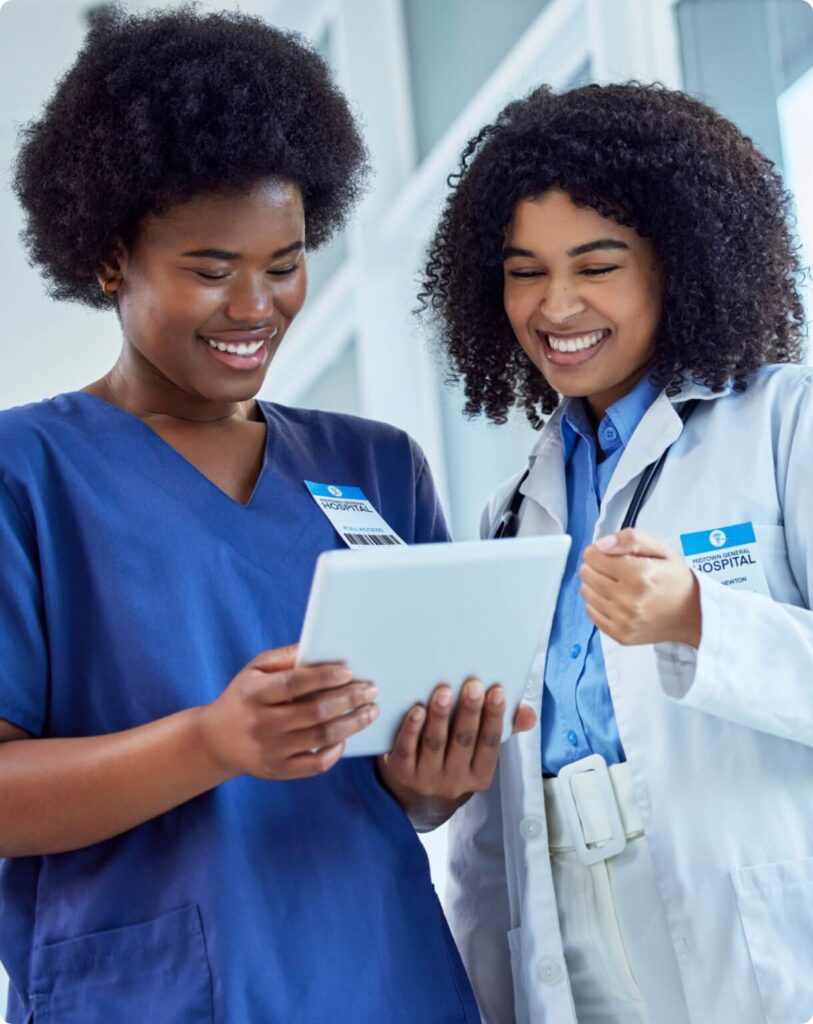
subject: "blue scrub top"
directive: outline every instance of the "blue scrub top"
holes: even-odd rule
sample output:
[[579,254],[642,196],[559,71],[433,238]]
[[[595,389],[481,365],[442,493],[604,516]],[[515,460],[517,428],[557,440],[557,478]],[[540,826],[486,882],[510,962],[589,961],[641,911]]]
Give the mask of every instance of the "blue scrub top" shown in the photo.
[[[118,732],[214,699],[242,666],[260,651],[298,640],[316,557],[343,545],[303,484],[304,479],[359,487],[406,542],[444,541],[448,535],[423,454],[403,432],[370,421],[261,403],[267,427],[265,460],[254,493],[245,507],[223,493],[140,420],[93,396],[77,392],[0,415],[0,716],[40,737],[78,737]],[[0,861],[0,957],[11,978],[10,1023],[63,1024],[297,1024],[447,1024],[480,1021],[476,1005],[431,883],[426,854],[402,810],[376,779],[373,759],[346,759],[320,778],[279,782],[237,778],[125,834],[74,853]]]

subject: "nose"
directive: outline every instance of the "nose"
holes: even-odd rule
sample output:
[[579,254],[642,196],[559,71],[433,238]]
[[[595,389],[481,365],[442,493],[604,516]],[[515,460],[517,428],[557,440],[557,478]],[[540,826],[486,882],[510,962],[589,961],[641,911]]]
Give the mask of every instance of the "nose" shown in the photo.
[[225,313],[228,318],[237,323],[257,324],[267,319],[274,309],[273,292],[273,284],[267,273],[260,275],[238,275],[227,295]]
[[562,324],[575,315],[583,312],[587,305],[567,281],[561,279],[557,279],[551,275],[546,282],[546,287],[541,299],[541,310],[550,322],[556,324]]

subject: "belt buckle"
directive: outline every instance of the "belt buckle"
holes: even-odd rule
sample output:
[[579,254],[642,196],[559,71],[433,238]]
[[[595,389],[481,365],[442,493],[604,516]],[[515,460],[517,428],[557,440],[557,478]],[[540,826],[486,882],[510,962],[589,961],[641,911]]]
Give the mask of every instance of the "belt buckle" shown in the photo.
[[[608,767],[604,757],[598,754],[594,754],[562,767],[558,774],[558,783],[559,795],[572,834],[575,850],[580,861],[588,866],[613,857],[625,849],[627,841]],[[601,794],[611,827],[611,838],[604,843],[592,849],[586,844],[570,781],[571,776],[591,771],[596,773],[596,780]]]

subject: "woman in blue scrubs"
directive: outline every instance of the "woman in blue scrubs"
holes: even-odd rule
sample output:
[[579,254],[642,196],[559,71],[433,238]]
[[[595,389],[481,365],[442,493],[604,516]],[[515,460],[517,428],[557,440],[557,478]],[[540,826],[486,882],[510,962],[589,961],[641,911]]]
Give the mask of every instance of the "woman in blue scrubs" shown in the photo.
[[[505,700],[474,681],[449,732],[449,756],[340,760],[344,740],[376,717],[375,688],[340,665],[294,668],[294,649],[317,554],[342,543],[307,491],[304,480],[356,485],[408,543],[448,539],[425,458],[409,437],[385,425],[255,401],[269,364],[306,297],[305,245],[320,245],[342,224],[362,185],[366,154],[356,127],[322,60],[296,39],[245,16],[182,11],[135,18],[111,11],[96,17],[84,49],[23,141],[14,183],[28,218],[27,242],[57,297],[117,311],[124,343],[112,371],[82,390],[0,414],[0,901],[0,957],[10,976],[10,1024],[190,1024],[194,1022],[425,1023],[478,1022],[478,1010],[431,884],[427,861],[408,816],[426,794],[458,795],[489,784]],[[420,713],[404,736],[420,733]]]

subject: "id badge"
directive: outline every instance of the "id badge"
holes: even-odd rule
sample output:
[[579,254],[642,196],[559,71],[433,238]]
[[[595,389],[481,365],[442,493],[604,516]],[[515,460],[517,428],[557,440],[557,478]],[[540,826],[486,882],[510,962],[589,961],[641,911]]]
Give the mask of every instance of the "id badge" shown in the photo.
[[686,563],[701,576],[712,578],[721,584],[770,596],[753,525],[750,521],[703,531],[681,535],[680,540]]
[[312,497],[349,548],[362,549],[378,546],[404,545],[405,543],[381,516],[359,488],[306,481],[305,483]]

